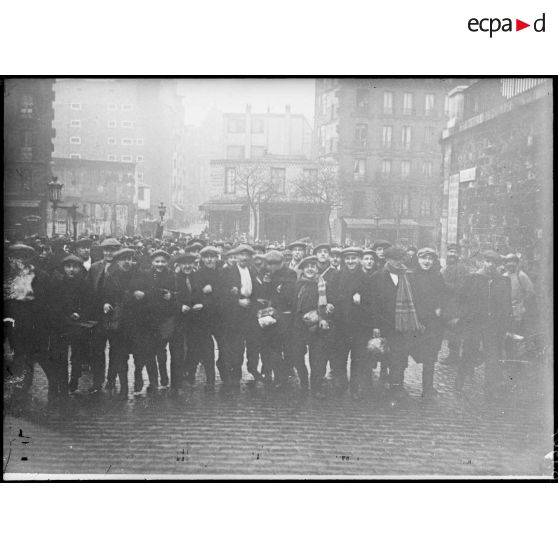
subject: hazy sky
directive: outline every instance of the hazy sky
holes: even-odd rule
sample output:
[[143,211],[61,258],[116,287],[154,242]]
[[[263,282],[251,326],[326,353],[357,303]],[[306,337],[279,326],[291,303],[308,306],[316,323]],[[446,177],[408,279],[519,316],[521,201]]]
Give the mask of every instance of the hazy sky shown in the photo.
[[184,96],[184,103],[186,115],[186,124],[200,124],[208,110],[215,107],[224,112],[244,112],[247,104],[251,104],[253,112],[265,112],[269,106],[272,112],[284,112],[286,104],[290,104],[292,113],[303,113],[312,124],[314,109],[314,79],[189,79],[181,80],[179,87],[179,93]]

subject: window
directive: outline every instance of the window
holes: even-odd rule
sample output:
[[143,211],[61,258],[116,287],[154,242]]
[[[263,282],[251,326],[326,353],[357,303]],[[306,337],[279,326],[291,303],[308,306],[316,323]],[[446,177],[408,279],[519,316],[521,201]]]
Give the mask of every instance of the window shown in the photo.
[[388,159],[383,159],[385,160],[382,160],[381,168],[381,172],[383,176],[388,176],[392,173],[391,172],[392,161]]
[[140,163],[144,162],[144,156],[142,155],[137,155],[136,158],[136,162],[140,162]]
[[136,140],[136,144],[139,145],[143,146],[144,144],[144,139],[142,138],[137,138]]
[[245,156],[245,150],[244,146],[228,146],[227,149],[227,158],[234,159],[243,159]]
[[225,194],[235,194],[236,190],[236,184],[235,186],[236,176],[236,169],[233,167],[225,169]]
[[402,131],[401,140],[402,148],[405,150],[410,150],[411,148],[411,144],[412,130],[410,126],[402,126]]
[[405,178],[409,177],[411,170],[411,161],[407,160],[403,160],[401,163],[401,178]]
[[141,182],[143,181],[144,177],[144,173],[142,172],[138,172],[137,175],[138,181]]
[[400,216],[408,216],[409,212],[409,207],[410,203],[409,196],[408,194],[404,194],[399,197],[399,204],[398,211]]
[[72,153],[71,153],[69,157],[71,159],[81,159],[81,155],[80,154]]
[[124,162],[131,162],[133,161],[133,157],[130,155],[122,155],[121,157],[121,161]]
[[433,145],[434,137],[434,128],[430,127],[426,127],[424,130],[424,145],[427,149]]
[[403,114],[406,115],[412,115],[414,112],[414,97],[413,93],[404,93],[403,96]]
[[449,116],[449,112],[450,100],[448,95],[446,95],[444,99],[444,113],[446,117]]
[[70,140],[70,144],[81,144],[81,137],[77,136],[71,136],[69,142]]
[[116,145],[117,142],[115,137],[108,137],[107,140],[108,144],[111,145]]
[[391,92],[384,92],[383,99],[383,113],[386,114],[392,114],[393,112],[393,93]]
[[81,120],[70,120],[70,127],[79,128],[81,127]]
[[23,94],[21,98],[20,111],[20,115],[25,118],[28,118],[32,117],[34,107],[33,96],[29,94]]
[[115,120],[109,120],[107,123],[108,127],[111,128],[116,128],[117,126],[117,124]]
[[266,151],[264,146],[252,146],[251,149],[251,157],[254,158],[260,158],[265,156]]
[[431,216],[432,210],[432,199],[429,197],[425,197],[421,199],[420,214],[420,215],[424,217],[427,217]]
[[245,131],[245,120],[243,119],[229,119],[227,125],[227,131],[230,133],[244,133]]
[[124,145],[133,145],[133,143],[134,143],[132,138],[122,138],[121,140],[121,144]]
[[366,208],[365,205],[365,192],[358,191],[353,192],[352,207],[352,216],[357,217],[361,217],[365,215]]
[[[138,201],[144,201],[145,199],[145,188],[138,188]],[[138,174],[138,179],[139,177],[139,172]]]
[[125,111],[129,111],[132,110],[132,105],[130,104],[123,104],[121,108]]
[[310,182],[314,182],[317,180],[318,176],[318,170],[316,169],[310,168],[306,168],[304,169],[303,170],[303,177],[304,181]]
[[118,108],[117,104],[109,104],[108,106],[108,110],[111,111],[116,111]]
[[70,109],[73,110],[81,110],[82,108],[82,107],[81,103],[71,103],[70,105]]
[[263,133],[264,131],[264,120],[260,118],[256,118],[258,119],[253,119],[251,123],[251,133],[254,134]]
[[425,115],[429,115],[433,114],[435,107],[435,94],[430,93],[425,95]]
[[369,90],[366,88],[358,88],[356,91],[356,108],[358,112],[367,112],[369,103]]
[[366,176],[366,159],[355,159],[354,162],[353,172],[353,176],[354,180],[360,182],[365,180]]
[[271,181],[274,191],[278,193],[285,193],[286,173],[286,168],[271,168]]
[[121,127],[126,128],[132,128],[133,126],[133,122],[131,121],[122,121],[121,123]]
[[117,156],[114,154],[109,154],[107,158],[108,158],[108,161],[115,161],[117,160]]
[[382,147],[386,149],[387,149],[391,148],[392,142],[392,137],[393,127],[391,126],[383,126],[382,129]]
[[432,175],[432,161],[424,161],[423,164],[423,175],[428,178],[430,178]]
[[367,143],[367,138],[368,124],[357,124],[355,128],[355,143],[357,147],[365,148]]

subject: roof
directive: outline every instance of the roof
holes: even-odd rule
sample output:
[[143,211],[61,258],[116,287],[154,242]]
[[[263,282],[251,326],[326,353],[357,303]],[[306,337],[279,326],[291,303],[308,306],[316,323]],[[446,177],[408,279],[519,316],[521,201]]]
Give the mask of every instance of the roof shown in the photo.
[[378,220],[370,218],[353,218],[345,217],[343,219],[346,225],[350,229],[365,229],[369,228],[371,229],[402,226],[411,227],[418,227],[419,225],[416,221],[409,219],[401,219],[398,224],[395,219],[378,219]]

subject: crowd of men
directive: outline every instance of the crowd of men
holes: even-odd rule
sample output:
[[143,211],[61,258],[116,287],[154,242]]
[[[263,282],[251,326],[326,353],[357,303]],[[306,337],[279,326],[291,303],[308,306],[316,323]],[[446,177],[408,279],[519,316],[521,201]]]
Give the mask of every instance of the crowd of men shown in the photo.
[[485,389],[489,395],[498,390],[502,377],[502,359],[514,360],[515,340],[525,337],[533,310],[534,287],[516,254],[501,255],[490,249],[478,255],[474,269],[461,263],[459,245],[449,245],[443,270],[434,247],[404,248],[379,239],[367,248],[310,243],[308,238],[284,245],[209,243],[206,239],[163,240],[135,237],[78,239],[29,239],[5,245],[4,309],[4,350],[8,352],[8,373],[22,378],[21,389],[28,392],[33,380],[33,366],[38,362],[48,378],[49,398],[57,400],[79,391],[81,374],[91,374],[90,394],[104,390],[124,398],[129,398],[128,363],[133,356],[133,391],[152,393],[163,386],[179,393],[195,383],[202,364],[207,390],[214,390],[217,372],[224,390],[239,388],[244,362],[253,382],[262,382],[278,390],[299,389],[321,399],[327,396],[324,379],[331,378],[334,392],[360,399],[364,377],[378,372],[380,383],[395,403],[405,396],[405,373],[410,357],[422,365],[423,397],[436,397],[434,374],[443,338],[448,340],[449,352],[442,362],[456,367],[455,390],[461,392],[479,362],[484,362]]

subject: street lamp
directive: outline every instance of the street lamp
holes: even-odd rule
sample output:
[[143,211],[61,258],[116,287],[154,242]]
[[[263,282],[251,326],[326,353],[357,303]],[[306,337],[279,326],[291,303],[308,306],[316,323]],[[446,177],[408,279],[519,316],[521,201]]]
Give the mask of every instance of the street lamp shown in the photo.
[[52,224],[52,237],[54,237],[56,232],[55,226],[56,222],[56,212],[58,204],[61,200],[62,194],[61,196],[62,189],[64,185],[58,182],[57,177],[53,177],[53,179],[49,182],[48,187],[49,199],[52,204],[53,223]]
[[158,207],[161,223],[163,220],[167,209],[163,202],[160,202],[160,204]]
[[78,205],[73,203],[72,208],[72,214],[73,234],[73,239],[75,243],[77,240],[77,223],[78,225],[77,217],[77,213]]

